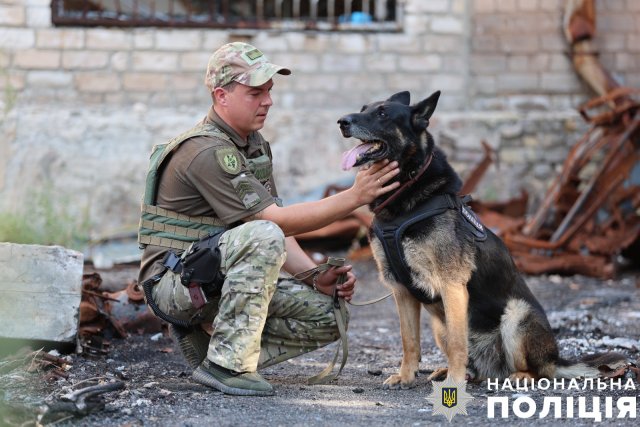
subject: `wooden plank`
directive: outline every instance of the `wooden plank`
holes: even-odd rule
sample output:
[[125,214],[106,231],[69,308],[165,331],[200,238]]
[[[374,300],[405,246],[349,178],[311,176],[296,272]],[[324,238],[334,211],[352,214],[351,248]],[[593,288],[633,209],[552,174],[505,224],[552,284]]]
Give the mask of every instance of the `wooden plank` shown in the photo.
[[78,331],[79,307],[81,296],[83,265],[83,257],[81,253],[58,246],[25,245],[9,243],[0,243],[0,337],[61,342],[73,342]]

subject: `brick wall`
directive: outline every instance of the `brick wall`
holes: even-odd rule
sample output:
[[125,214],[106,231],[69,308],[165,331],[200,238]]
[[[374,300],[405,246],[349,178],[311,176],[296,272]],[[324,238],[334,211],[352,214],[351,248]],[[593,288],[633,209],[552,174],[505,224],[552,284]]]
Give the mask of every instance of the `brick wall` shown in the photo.
[[[505,109],[524,107],[548,110],[572,108],[592,97],[592,93],[577,77],[567,53],[568,46],[563,33],[562,22],[565,0],[473,0],[473,11],[471,15],[471,36],[469,64],[470,76],[469,96],[474,108]],[[596,39],[601,61],[621,84],[638,87],[640,83],[640,62],[638,58],[640,27],[640,2],[633,0],[596,0],[597,28]]]
[[[292,67],[296,77],[279,82],[278,92],[284,108],[323,108],[348,106],[352,100],[374,99],[394,91],[407,89],[425,94],[435,89],[444,90],[443,107],[448,109],[509,108],[532,102],[545,109],[572,108],[591,94],[576,76],[566,55],[567,47],[561,27],[564,2],[560,0],[409,0],[404,2],[403,32],[399,33],[300,33],[177,29],[52,28],[49,0],[0,0],[0,65],[3,70],[0,86],[23,101],[103,103],[122,105],[140,102],[171,106],[209,102],[201,81],[206,61],[212,50],[227,41],[246,40],[257,45],[275,61]],[[601,60],[620,82],[633,86],[640,86],[640,2],[633,0],[598,0],[598,43]]]
[[[139,28],[124,29],[52,27],[48,0],[0,0],[0,207],[20,205],[27,191],[46,181],[90,211],[97,231],[135,221],[148,153],[153,144],[168,139],[200,119],[211,102],[202,81],[209,53],[225,42],[240,40],[254,43],[275,62],[292,68],[294,76],[276,78],[273,109],[264,131],[278,159],[274,166],[281,193],[287,198],[352,176],[339,170],[340,153],[353,143],[341,137],[334,122],[340,115],[401,90],[411,90],[414,101],[442,89],[434,130],[463,176],[481,156],[480,139],[486,137],[501,157],[501,171],[491,170],[481,187],[483,198],[503,198],[515,195],[522,186],[540,195],[571,144],[584,128],[575,111],[576,106],[593,95],[578,78],[565,54],[567,47],[561,31],[563,0],[403,0],[401,33],[342,33]],[[599,58],[619,81],[640,87],[640,0],[598,0],[597,5]]]

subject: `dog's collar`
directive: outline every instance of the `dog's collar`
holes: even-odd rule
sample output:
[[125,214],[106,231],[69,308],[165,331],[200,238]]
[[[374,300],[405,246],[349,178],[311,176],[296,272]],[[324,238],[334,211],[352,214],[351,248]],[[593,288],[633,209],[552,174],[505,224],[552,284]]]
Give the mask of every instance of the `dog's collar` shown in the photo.
[[377,214],[392,201],[396,199],[399,195],[414,183],[422,176],[429,166],[432,160],[433,156],[433,152],[432,152],[426,162],[414,177],[407,181],[400,187],[389,197],[385,200],[373,210],[373,214]]

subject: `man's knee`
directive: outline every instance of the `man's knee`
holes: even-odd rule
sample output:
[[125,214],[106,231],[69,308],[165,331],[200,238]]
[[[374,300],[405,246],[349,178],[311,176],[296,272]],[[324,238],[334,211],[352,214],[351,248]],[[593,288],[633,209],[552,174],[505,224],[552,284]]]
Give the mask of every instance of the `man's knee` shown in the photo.
[[221,239],[221,249],[223,260],[224,273],[250,277],[261,276],[267,276],[269,284],[274,284],[285,257],[285,239],[283,231],[274,222],[260,220],[245,223],[226,232]]
[[234,240],[241,242],[246,242],[252,245],[258,246],[260,250],[267,250],[282,253],[285,247],[285,238],[284,233],[280,227],[273,222],[265,220],[257,220],[248,222],[236,227],[234,234]]

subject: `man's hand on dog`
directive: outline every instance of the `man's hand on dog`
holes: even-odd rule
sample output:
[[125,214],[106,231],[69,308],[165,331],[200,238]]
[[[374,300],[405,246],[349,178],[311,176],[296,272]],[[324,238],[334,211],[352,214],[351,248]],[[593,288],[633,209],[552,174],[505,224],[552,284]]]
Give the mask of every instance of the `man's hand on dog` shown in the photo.
[[351,264],[339,267],[334,267],[319,274],[317,279],[316,286],[319,292],[329,295],[333,295],[334,286],[340,274],[346,273],[346,279],[344,283],[340,285],[337,285],[338,292],[338,296],[343,298],[347,301],[350,301],[354,293],[355,289],[356,277],[351,271],[352,267]]
[[359,205],[365,205],[370,203],[374,200],[382,195],[399,187],[400,183],[396,181],[386,186],[384,185],[399,173],[398,164],[396,161],[390,162],[386,159],[372,164],[368,167],[364,167],[360,169],[356,176],[354,184],[351,188],[359,199]]

